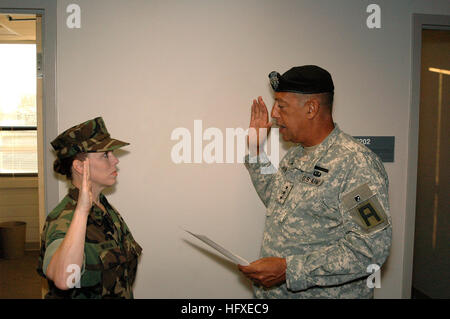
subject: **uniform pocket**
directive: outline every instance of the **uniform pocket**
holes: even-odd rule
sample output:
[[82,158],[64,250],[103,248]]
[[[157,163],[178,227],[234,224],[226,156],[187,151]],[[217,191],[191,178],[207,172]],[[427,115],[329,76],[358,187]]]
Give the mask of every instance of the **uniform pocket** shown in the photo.
[[343,196],[343,207],[345,211],[351,218],[354,223],[358,225],[356,232],[363,234],[371,234],[377,231],[382,230],[388,226],[390,222],[378,198],[378,196],[375,192],[371,190],[368,183],[366,183],[354,189]]
[[134,258],[138,258],[141,254],[142,252],[142,248],[134,239],[131,233],[130,233],[125,236],[124,241],[124,246],[125,252],[127,256],[127,259],[130,260]]
[[119,247],[115,247],[109,249],[101,250],[99,256],[103,267],[102,274],[103,297],[125,297],[125,299],[128,294],[127,283],[127,258],[123,251]]
[[343,218],[342,214],[339,208],[339,194],[330,190],[321,190],[319,194],[319,198],[322,209],[321,211],[325,218],[336,220],[340,222],[342,222]]
[[[335,238],[339,236],[340,227],[342,224],[342,216],[339,210],[337,202],[333,200],[332,194],[326,192],[324,182],[319,183],[309,182],[299,182],[293,188],[285,205],[285,215],[281,219],[281,225],[284,235],[288,238],[294,238],[298,243],[313,244],[325,242],[331,238]],[[299,177],[306,176],[305,174],[298,174]]]
[[99,256],[103,266],[103,269],[110,269],[118,266],[126,262],[127,260],[126,256],[123,252],[119,247],[103,250],[101,251]]

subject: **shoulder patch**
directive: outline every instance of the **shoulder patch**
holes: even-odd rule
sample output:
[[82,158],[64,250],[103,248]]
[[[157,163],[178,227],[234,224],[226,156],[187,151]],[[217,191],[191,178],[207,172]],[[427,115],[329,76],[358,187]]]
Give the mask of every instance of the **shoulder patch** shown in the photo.
[[343,203],[345,211],[349,211],[354,222],[359,225],[362,230],[366,233],[372,233],[383,228],[390,223],[384,210],[379,201],[377,195],[372,192],[367,184],[363,184],[352,191],[343,196]]

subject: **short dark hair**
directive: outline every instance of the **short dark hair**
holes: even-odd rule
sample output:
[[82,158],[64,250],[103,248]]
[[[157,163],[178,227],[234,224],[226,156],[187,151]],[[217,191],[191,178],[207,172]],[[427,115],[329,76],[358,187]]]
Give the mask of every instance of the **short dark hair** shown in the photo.
[[54,162],[53,167],[54,171],[60,174],[66,176],[67,180],[72,180],[72,165],[75,159],[82,161],[84,161],[87,157],[87,153],[79,153],[75,155],[67,158],[60,159],[56,159]]
[[314,97],[318,98],[320,101],[321,105],[326,107],[329,108],[330,113],[332,112],[334,96],[334,92],[332,91],[330,92],[318,93],[312,94],[308,94],[294,93],[297,95],[299,103],[304,99],[308,99]]
[[322,94],[324,94],[324,103],[328,108],[329,106],[330,112],[332,112],[333,106],[334,96],[334,92],[327,92]]

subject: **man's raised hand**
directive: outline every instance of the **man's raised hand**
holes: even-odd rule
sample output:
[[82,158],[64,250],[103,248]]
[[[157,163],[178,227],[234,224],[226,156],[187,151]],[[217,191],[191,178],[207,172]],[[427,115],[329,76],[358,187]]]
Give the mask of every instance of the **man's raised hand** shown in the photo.
[[270,131],[272,124],[269,120],[269,116],[267,108],[261,96],[259,96],[258,99],[254,99],[251,109],[251,118],[249,127],[248,142],[249,151],[251,156],[258,155],[264,144]]

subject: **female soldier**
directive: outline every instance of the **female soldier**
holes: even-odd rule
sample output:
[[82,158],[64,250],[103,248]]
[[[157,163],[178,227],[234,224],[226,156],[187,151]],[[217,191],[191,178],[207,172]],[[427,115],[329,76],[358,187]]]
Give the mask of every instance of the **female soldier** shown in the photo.
[[111,138],[101,116],[68,129],[62,133],[51,143],[57,155],[54,165],[55,171],[66,176],[73,184],[66,196],[48,216],[43,230],[38,269],[39,274],[48,279],[49,291],[45,298],[133,298],[132,287],[135,277],[138,258],[143,250],[136,242],[120,214],[111,206],[102,192],[107,187],[113,186],[116,181],[118,160],[113,154],[113,150],[130,144]]

